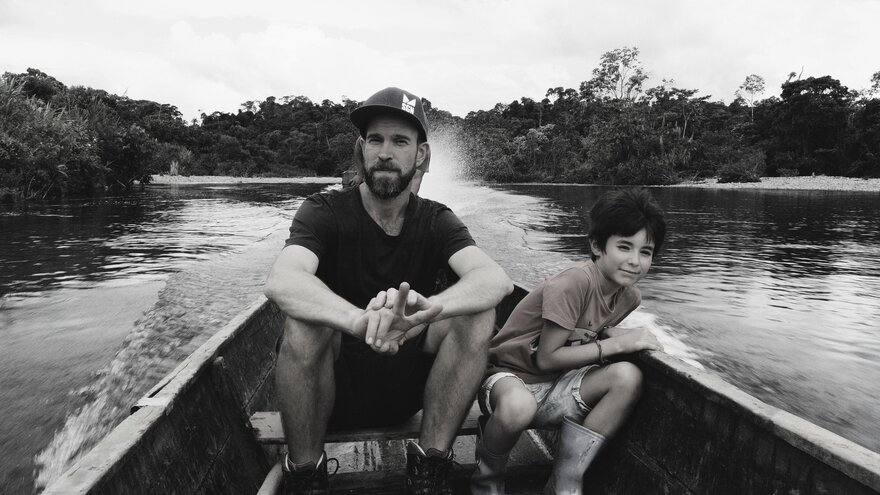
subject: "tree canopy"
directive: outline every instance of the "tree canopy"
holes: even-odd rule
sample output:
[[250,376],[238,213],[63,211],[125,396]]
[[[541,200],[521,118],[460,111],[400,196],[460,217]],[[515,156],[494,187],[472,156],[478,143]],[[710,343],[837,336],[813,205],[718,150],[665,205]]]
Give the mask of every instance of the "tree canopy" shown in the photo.
[[[759,99],[766,89],[761,75],[747,75],[733,102],[712,101],[694,88],[678,87],[672,79],[647,87],[649,76],[634,46],[605,52],[590,78],[575,88],[551,87],[540,101],[525,97],[459,118],[425,101],[431,129],[455,140],[467,159],[466,174],[471,178],[492,181],[530,181],[620,184],[670,184],[686,179],[715,176],[723,180],[755,180],[762,175],[797,175],[816,174],[880,177],[880,71],[874,73],[866,90],[852,91],[830,76],[802,78],[792,72],[777,97]],[[174,105],[113,95],[103,90],[65,84],[35,68],[20,74],[5,73],[0,82],[0,197],[29,200],[69,194],[86,194],[110,188],[129,189],[159,173],[247,176],[338,175],[350,166],[353,143],[357,135],[347,116],[360,103],[353,100],[312,102],[308,97],[291,95],[243,102],[239,111],[203,113],[198,121],[186,123]]]

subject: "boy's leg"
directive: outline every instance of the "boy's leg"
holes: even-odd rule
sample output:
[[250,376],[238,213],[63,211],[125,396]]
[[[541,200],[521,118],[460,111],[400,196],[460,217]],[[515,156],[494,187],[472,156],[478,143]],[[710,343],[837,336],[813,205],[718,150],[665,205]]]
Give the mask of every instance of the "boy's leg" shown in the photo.
[[537,404],[534,397],[519,378],[511,375],[500,379],[492,385],[489,397],[489,401],[491,408],[491,415],[483,430],[482,441],[488,450],[498,453],[510,452],[521,434],[531,423],[537,409]]
[[583,426],[610,438],[615,435],[633,410],[641,395],[642,385],[642,374],[640,369],[632,363],[621,360],[585,374],[581,384],[580,391],[582,399],[592,409],[582,423]]
[[481,425],[475,449],[476,468],[471,478],[470,486],[472,495],[503,495],[505,491],[505,469],[512,449],[522,432],[531,422],[537,409],[536,400],[520,379],[510,374],[500,373],[488,378],[481,388],[480,393],[481,407],[488,406],[485,410],[492,411],[487,422]]
[[463,421],[473,402],[478,387],[486,369],[489,343],[494,326],[495,314],[494,309],[471,315],[462,315],[430,324],[424,350],[437,354],[425,387],[423,420],[419,440],[421,447],[426,451],[431,448],[444,452],[450,448]]
[[616,434],[633,409],[641,394],[642,373],[634,364],[627,362],[617,362],[601,368],[591,370],[584,374],[580,382],[579,392],[584,404],[591,409],[581,422],[569,417],[564,418],[558,441],[553,471],[544,490],[546,495],[560,494],[581,495],[583,485],[583,476],[589,466],[604,446],[608,438]]
[[284,333],[278,355],[275,376],[278,401],[289,450],[290,463],[302,465],[318,461],[322,455],[327,423],[332,412],[335,395],[334,370],[334,358],[338,354],[341,335],[330,329],[312,326],[288,317],[285,322]]

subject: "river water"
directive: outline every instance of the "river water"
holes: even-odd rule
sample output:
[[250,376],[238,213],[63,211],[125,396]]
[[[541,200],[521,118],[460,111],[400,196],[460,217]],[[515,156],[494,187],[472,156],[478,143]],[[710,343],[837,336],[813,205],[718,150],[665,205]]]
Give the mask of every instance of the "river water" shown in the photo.
[[[0,493],[30,493],[50,482],[126,415],[130,405],[232,316],[257,299],[268,268],[284,241],[291,217],[305,196],[332,186],[317,184],[275,184],[151,186],[137,195],[34,205],[27,211],[0,211],[0,453]],[[876,214],[880,201],[878,193],[653,188],[654,195],[667,212],[670,232],[665,249],[642,284],[643,306],[628,319],[629,324],[647,325],[659,334],[668,352],[721,376],[763,400],[801,416],[876,451],[880,450],[880,234]],[[605,188],[588,186],[520,185],[487,186],[447,180],[433,170],[423,185],[422,195],[449,204],[470,228],[478,243],[518,281],[531,287],[569,263],[587,258],[584,213]]]

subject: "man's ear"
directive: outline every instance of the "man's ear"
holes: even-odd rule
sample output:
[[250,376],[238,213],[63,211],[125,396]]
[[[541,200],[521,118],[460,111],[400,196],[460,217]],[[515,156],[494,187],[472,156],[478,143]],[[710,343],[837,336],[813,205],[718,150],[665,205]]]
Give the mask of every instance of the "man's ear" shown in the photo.
[[428,142],[423,142],[418,145],[418,150],[417,154],[416,167],[417,168],[421,167],[426,158],[430,156],[430,146]]
[[365,174],[365,154],[364,148],[365,142],[364,138],[359,136],[355,144],[353,155],[353,160],[355,163],[355,167],[359,174],[363,177]]

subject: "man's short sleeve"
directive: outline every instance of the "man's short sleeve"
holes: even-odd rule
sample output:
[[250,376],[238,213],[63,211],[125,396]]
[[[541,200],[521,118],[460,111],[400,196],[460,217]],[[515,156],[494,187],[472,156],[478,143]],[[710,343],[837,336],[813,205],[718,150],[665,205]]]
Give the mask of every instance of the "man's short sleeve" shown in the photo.
[[438,235],[438,239],[442,244],[442,256],[446,261],[454,254],[465,247],[477,245],[466,226],[461,221],[450,209],[443,207],[437,214],[435,222],[435,230]]
[[583,270],[577,267],[573,267],[565,270],[544,282],[543,291],[542,318],[550,321],[567,330],[574,330],[580,317],[586,309],[584,305],[590,290],[590,279],[586,275]]
[[286,246],[293,245],[300,245],[310,250],[320,259],[331,240],[330,234],[335,230],[335,218],[328,203],[321,196],[314,195],[306,199],[296,212],[290,228],[290,235],[286,242]]

